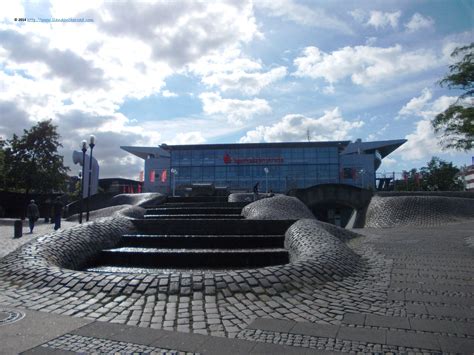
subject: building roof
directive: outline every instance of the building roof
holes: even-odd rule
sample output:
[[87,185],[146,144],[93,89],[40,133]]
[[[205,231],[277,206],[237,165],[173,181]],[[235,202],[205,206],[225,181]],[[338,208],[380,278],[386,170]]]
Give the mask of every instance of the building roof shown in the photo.
[[172,145],[162,144],[160,147],[171,150],[205,149],[244,149],[248,148],[252,149],[259,148],[282,148],[317,147],[331,147],[338,146],[342,149],[346,147],[351,141],[322,141],[320,142],[289,142],[267,143],[240,143],[218,144],[207,144],[185,145]]
[[343,154],[349,154],[368,153],[373,153],[377,150],[380,154],[382,158],[384,158],[406,142],[406,139],[400,139],[396,140],[388,140],[382,141],[364,142],[357,140],[356,142],[350,143],[342,153]]
[[167,151],[159,147],[148,147],[126,146],[121,146],[120,148],[134,155],[143,159],[147,159],[150,155],[154,156],[156,158],[162,157],[169,158],[171,154]]

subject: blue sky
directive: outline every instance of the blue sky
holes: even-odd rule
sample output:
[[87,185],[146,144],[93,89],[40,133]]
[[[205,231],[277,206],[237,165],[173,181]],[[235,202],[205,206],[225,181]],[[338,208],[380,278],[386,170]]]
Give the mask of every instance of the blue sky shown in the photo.
[[[254,2],[238,1],[198,2],[191,1],[139,2],[64,1],[36,2],[11,1],[0,4],[0,136],[8,138],[40,120],[53,119],[64,141],[62,151],[74,174],[78,168],[72,165],[71,156],[82,140],[92,134],[98,136],[95,153],[99,160],[102,177],[118,176],[137,178],[143,162],[120,149],[120,145],[306,141],[308,132],[311,140],[380,140],[405,138],[409,141],[385,160],[379,172],[398,171],[423,166],[434,155],[461,165],[470,164],[473,152],[442,151],[429,123],[433,117],[454,102],[459,92],[442,88],[437,84],[453,61],[450,54],[455,47],[469,44],[473,37],[473,1],[322,1],[263,0]],[[87,18],[90,22],[37,22],[50,18]],[[26,17],[37,21],[15,22],[15,17]]]

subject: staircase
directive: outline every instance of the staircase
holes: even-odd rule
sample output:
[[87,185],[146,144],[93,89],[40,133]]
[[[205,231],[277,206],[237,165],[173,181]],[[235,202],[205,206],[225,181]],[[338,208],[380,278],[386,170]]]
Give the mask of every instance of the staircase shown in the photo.
[[261,267],[289,263],[288,251],[284,247],[284,233],[294,220],[247,220],[242,218],[241,210],[247,203],[233,203],[205,198],[201,200],[196,197],[187,199],[183,198],[169,198],[166,203],[147,209],[144,219],[134,220],[138,233],[123,235],[120,245],[116,248],[103,250],[96,263],[87,270],[117,272],[155,272],[160,269],[231,269]]

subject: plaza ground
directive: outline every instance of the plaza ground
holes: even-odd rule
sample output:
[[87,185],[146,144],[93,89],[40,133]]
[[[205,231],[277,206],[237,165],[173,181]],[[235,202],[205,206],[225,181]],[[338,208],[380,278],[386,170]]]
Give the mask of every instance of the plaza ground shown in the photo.
[[[23,288],[16,285],[0,285],[0,353],[61,353],[98,351],[109,352],[150,352],[247,353],[331,353],[335,352],[450,353],[472,353],[474,349],[474,221],[433,227],[413,228],[359,229],[355,231],[365,236],[349,241],[350,247],[366,261],[366,267],[362,272],[295,293],[283,291],[279,294],[245,293],[208,295],[204,292],[195,292],[188,296],[176,295],[146,294],[140,297],[125,294],[112,297],[87,292],[88,283],[82,283],[73,290],[66,285],[57,285],[56,289],[64,288],[63,297],[53,297],[46,289]],[[17,240],[12,240],[13,227],[1,225],[0,230],[0,248],[2,256],[42,233],[52,230],[52,225],[39,224],[32,236],[28,234]],[[22,318],[13,322],[7,321],[16,317]]]

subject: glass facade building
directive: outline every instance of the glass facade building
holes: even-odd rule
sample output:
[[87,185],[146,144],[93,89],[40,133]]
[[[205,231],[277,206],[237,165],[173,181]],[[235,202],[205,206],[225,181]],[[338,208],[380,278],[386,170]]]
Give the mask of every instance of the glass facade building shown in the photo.
[[349,141],[276,143],[179,145],[162,145],[158,147],[121,147],[125,150],[140,157],[145,160],[144,179],[144,191],[153,191],[169,193],[173,185],[178,188],[198,183],[211,183],[218,187],[226,187],[233,191],[251,191],[256,182],[260,182],[260,191],[285,192],[294,188],[303,188],[319,184],[334,183],[343,183],[368,188],[375,187],[375,171],[381,163],[381,159],[406,141],[397,139],[396,141],[373,142]]

